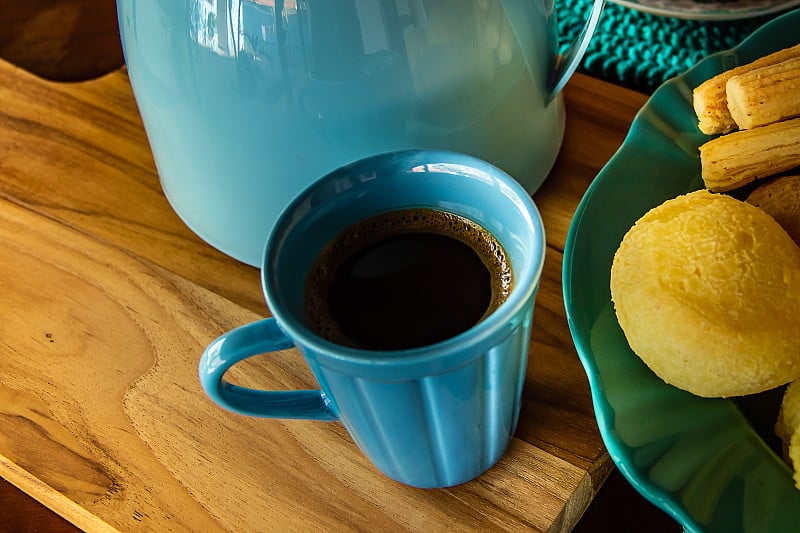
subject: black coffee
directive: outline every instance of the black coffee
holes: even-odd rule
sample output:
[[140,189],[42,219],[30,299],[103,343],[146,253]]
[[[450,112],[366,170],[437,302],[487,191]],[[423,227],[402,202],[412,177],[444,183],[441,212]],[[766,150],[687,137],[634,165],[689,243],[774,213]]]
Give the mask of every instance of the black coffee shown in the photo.
[[305,292],[305,309],[311,328],[320,335],[339,344],[375,350],[396,350],[428,345],[451,337],[469,329],[505,301],[513,286],[513,274],[504,250],[491,233],[469,219],[439,210],[420,208],[386,213],[367,219],[348,228],[331,241],[320,254],[309,272]]

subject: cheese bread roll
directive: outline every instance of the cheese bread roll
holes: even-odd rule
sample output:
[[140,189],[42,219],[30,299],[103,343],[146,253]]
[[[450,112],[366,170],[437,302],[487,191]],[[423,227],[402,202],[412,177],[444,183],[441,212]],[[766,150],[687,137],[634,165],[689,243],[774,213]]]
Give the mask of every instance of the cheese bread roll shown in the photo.
[[618,320],[632,349],[661,379],[675,386],[703,397],[726,397],[760,392],[800,378],[800,249],[774,219],[756,207],[728,196],[700,190],[665,202],[646,213],[625,235],[614,257],[611,273],[611,294]]
[[798,489],[800,489],[800,381],[795,381],[788,386],[784,394],[782,401],[778,419],[775,429],[776,433],[782,440],[784,449],[784,454],[794,468],[794,480]]
[[757,206],[775,219],[798,245],[800,245],[800,175],[789,175],[778,177],[760,185],[751,192],[747,198],[747,202]]

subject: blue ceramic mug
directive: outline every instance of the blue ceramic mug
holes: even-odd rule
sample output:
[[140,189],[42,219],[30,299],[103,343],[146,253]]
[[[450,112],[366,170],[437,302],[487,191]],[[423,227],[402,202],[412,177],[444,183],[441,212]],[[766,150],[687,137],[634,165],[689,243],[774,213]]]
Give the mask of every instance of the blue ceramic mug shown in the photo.
[[[527,363],[533,307],[544,259],[545,241],[542,220],[531,198],[520,184],[492,165],[470,156],[443,151],[401,151],[372,156],[341,168],[316,181],[295,198],[279,218],[268,239],[262,266],[264,296],[274,316],[227,332],[208,346],[199,363],[200,382],[208,395],[221,406],[239,414],[262,417],[340,421],[366,456],[388,477],[412,486],[430,488],[456,485],[477,477],[500,459],[514,433],[518,419]],[[464,332],[436,343],[412,349],[379,351],[340,346],[319,336],[310,329],[304,310],[304,289],[307,271],[326,244],[342,230],[373,215],[412,207],[429,207],[467,217],[492,233],[506,251],[514,276],[513,288],[507,299],[488,316]],[[320,390],[270,391],[245,388],[226,382],[224,376],[231,365],[255,355],[294,347],[302,353],[320,385]]]

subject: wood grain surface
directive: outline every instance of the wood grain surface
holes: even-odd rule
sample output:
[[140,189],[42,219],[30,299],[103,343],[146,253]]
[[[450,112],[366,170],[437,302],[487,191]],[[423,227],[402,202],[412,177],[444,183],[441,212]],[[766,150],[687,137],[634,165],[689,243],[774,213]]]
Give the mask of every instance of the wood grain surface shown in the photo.
[[[564,314],[560,277],[561,257],[569,221],[586,186],[618,146],[644,96],[578,74],[567,87],[568,126],[562,154],[550,178],[535,197],[548,229],[548,253],[534,321],[531,357],[518,436],[500,464],[478,480],[452,489],[419,492],[383,478],[363,457],[339,424],[246,419],[224,413],[204,397],[195,378],[198,354],[218,333],[266,314],[255,269],[233,261],[202,242],[183,225],[164,199],[124,69],[87,82],[66,84],[42,80],[60,76],[30,48],[7,45],[31,37],[23,32],[0,46],[0,54],[40,76],[0,61],[0,351],[0,475],[82,529],[160,531],[303,529],[311,522],[325,529],[501,529],[568,530],[576,523],[612,468],[596,428],[588,386],[570,338]],[[234,374],[245,385],[281,388],[316,386],[299,355],[292,352],[249,364]],[[49,36],[62,50],[81,48],[89,41],[110,43],[108,1],[94,15],[99,32],[81,38]],[[87,79],[116,66],[113,52],[90,68],[63,60],[61,79]],[[84,9],[87,2],[33,2],[30,9]]]
[[[579,76],[566,93],[570,120],[562,158],[536,198],[547,228],[548,252],[535,316],[531,356],[518,435],[498,466],[474,482],[441,491],[417,491],[382,478],[362,456],[339,424],[253,419],[226,414],[203,396],[196,379],[197,358],[203,347],[220,333],[265,315],[256,270],[235,262],[201,242],[181,223],[164,199],[124,70],[81,84],[50,83],[0,62],[0,311],[3,315],[0,396],[0,449],[2,474],[82,528],[161,530],[255,530],[268,525],[300,530],[310,520],[322,527],[444,529],[456,523],[465,529],[498,527],[558,530],[574,526],[612,466],[596,429],[588,386],[570,338],[564,314],[560,280],[561,255],[571,213],[596,170],[609,158],[643,96],[609,89],[601,82]],[[292,352],[237,368],[234,375],[244,385],[282,388],[314,387],[314,381],[300,357]]]

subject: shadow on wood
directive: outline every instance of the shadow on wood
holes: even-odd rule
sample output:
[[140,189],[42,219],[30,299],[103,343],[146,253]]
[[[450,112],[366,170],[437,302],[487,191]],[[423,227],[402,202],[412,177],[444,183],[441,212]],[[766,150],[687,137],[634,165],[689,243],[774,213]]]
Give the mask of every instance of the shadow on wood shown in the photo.
[[77,81],[98,77],[122,66],[124,61],[119,36],[115,0],[27,0],[23,2],[15,0],[0,0],[0,12],[4,14],[0,19],[0,58],[43,78],[61,81]]

